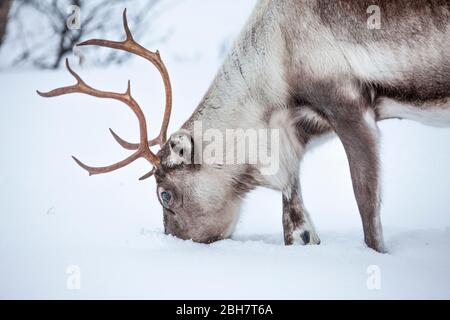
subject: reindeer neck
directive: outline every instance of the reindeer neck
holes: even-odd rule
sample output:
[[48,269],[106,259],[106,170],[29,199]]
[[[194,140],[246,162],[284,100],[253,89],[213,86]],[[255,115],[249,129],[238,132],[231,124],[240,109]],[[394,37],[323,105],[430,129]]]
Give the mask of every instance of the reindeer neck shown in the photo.
[[251,128],[258,128],[263,126],[268,113],[275,108],[285,105],[287,94],[287,86],[284,80],[284,40],[279,25],[271,15],[267,14],[267,10],[272,10],[269,5],[260,5],[255,10],[213,81],[209,89],[199,105],[187,122],[183,125],[183,129],[192,131],[195,121],[201,121],[204,129],[211,128],[222,130],[240,128],[244,129]]

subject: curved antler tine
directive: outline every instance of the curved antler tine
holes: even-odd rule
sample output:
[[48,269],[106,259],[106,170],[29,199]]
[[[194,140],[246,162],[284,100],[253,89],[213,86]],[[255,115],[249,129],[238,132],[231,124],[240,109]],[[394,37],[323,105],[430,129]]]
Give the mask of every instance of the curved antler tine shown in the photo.
[[147,179],[154,175],[155,171],[156,171],[155,166],[152,170],[140,178],[139,177],[139,181],[142,181]]
[[127,38],[127,40],[133,40],[133,37],[128,25],[127,14],[127,8],[125,8],[123,12],[123,24],[124,28]]
[[129,95],[127,96],[131,97],[131,82],[129,79],[127,83],[127,88],[125,94],[125,95]]
[[139,144],[130,143],[126,141],[119,136],[110,128],[109,130],[114,139],[124,148],[128,150],[136,150],[139,148]]
[[159,145],[161,146],[167,141],[163,139],[164,137],[160,135],[159,137],[158,135],[158,137],[154,139],[149,141],[148,144],[151,148],[151,146]]
[[99,39],[90,39],[79,43],[75,46],[84,46],[95,45],[112,48],[127,51],[124,46],[125,44],[130,43],[130,42],[135,43],[134,39],[128,25],[127,14],[127,9],[125,8],[123,12],[123,25],[126,36],[126,39],[122,41],[114,41]]
[[[115,141],[125,149],[130,150],[136,150],[139,148],[139,144],[135,143],[131,143],[125,140],[118,135],[110,128],[109,130]],[[159,145],[163,144],[163,143],[160,136],[156,138],[148,141],[148,146],[151,147],[156,146],[154,145]]]
[[55,97],[71,93],[75,93],[80,92],[78,88],[78,85],[74,85],[74,86],[63,87],[52,90],[48,92],[44,92],[36,91],[41,97],[45,97],[47,98],[51,97]]
[[102,167],[92,167],[85,164],[76,158],[77,157],[72,156],[73,159],[77,164],[88,172],[90,176],[99,174],[108,173],[119,169],[122,168],[138,159],[140,157],[140,153],[137,152],[125,159],[117,163],[110,166]]
[[68,58],[66,58],[65,63],[67,69],[73,77],[77,80],[77,84],[70,86],[63,87],[52,90],[48,92],[42,92],[38,90],[36,90],[37,94],[41,96],[42,97],[54,97],[66,94],[72,93],[79,92],[80,88],[80,86],[85,86],[84,82],[81,78],[70,66]]
[[65,64],[67,69],[71,74],[77,81],[80,84],[84,84],[84,82],[78,74],[70,67],[69,60],[67,57],[65,60]]

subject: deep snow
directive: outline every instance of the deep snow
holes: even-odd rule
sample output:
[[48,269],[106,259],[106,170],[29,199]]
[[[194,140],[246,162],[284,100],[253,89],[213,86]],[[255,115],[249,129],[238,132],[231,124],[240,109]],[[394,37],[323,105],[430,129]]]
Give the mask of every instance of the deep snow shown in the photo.
[[[307,155],[302,166],[301,174],[305,199],[322,241],[321,246],[287,247],[282,245],[281,196],[276,192],[260,189],[248,197],[235,233],[231,239],[205,246],[163,235],[161,210],[156,198],[154,181],[138,182],[137,178],[148,170],[148,164],[143,161],[109,175],[90,177],[70,160],[72,153],[91,165],[107,165],[127,155],[109,136],[108,126],[130,140],[138,136],[136,119],[126,107],[115,102],[75,95],[48,100],[36,96],[35,89],[47,90],[73,81],[66,71],[7,70],[0,73],[1,102],[0,113],[0,138],[2,149],[0,161],[0,298],[209,298],[284,298],[291,299],[314,298],[450,298],[450,207],[449,192],[450,170],[450,130],[431,128],[407,121],[390,120],[380,124],[382,133],[383,191],[382,217],[389,254],[379,254],[365,247],[358,213],[352,191],[348,167],[342,146],[335,138]],[[176,130],[191,113],[207,88],[220,63],[222,47],[229,45],[252,8],[252,1],[191,1],[182,2],[161,18],[161,28],[172,28],[173,35],[160,49],[172,76],[175,96],[171,131]],[[156,133],[162,115],[163,97],[159,74],[142,60],[130,60],[125,66],[103,69],[90,69],[73,66],[87,82],[103,89],[124,91],[127,79],[131,78],[133,91],[146,112],[152,133]],[[77,265],[81,273],[81,289],[69,291],[67,267]],[[368,289],[368,266],[379,266],[381,289]]]

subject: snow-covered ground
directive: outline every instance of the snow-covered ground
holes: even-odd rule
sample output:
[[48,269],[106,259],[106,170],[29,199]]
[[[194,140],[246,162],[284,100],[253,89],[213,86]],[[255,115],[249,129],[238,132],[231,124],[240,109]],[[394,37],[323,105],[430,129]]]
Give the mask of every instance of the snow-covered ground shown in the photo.
[[[301,171],[305,200],[323,242],[320,246],[301,246],[285,247],[282,242],[281,195],[261,188],[249,196],[233,238],[205,246],[163,235],[161,208],[156,198],[154,179],[139,183],[136,179],[148,170],[148,164],[142,161],[112,174],[90,177],[70,160],[72,153],[93,166],[113,163],[127,154],[108,135],[109,126],[130,140],[138,137],[137,124],[133,114],[121,104],[79,95],[75,95],[48,100],[36,96],[35,89],[47,90],[73,81],[66,71],[7,70],[0,73],[0,137],[2,152],[0,160],[0,298],[173,298],[188,299],[243,298],[292,299],[315,298],[450,298],[450,129],[429,128],[412,122],[392,120],[380,124],[382,133],[383,191],[382,217],[389,254],[379,254],[364,247],[359,215],[353,195],[347,162],[341,145],[335,138],[306,156]],[[161,27],[173,29],[173,36],[160,47],[172,76],[175,98],[171,131],[176,130],[191,113],[207,88],[220,63],[221,47],[229,45],[248,15],[254,1],[191,0],[182,2],[161,18]],[[88,83],[103,89],[123,91],[129,77],[132,81],[133,91],[148,115],[151,130],[155,135],[160,123],[163,104],[163,90],[158,74],[143,60],[130,60],[125,66],[103,69],[91,69],[74,66]],[[78,278],[81,286],[74,289]]]

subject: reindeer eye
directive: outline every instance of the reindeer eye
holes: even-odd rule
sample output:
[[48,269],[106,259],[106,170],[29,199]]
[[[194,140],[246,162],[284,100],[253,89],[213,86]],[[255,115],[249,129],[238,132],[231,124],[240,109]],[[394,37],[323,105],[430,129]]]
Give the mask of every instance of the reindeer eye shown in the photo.
[[171,206],[173,197],[171,192],[169,191],[163,191],[160,193],[160,197],[161,201],[165,207]]

